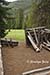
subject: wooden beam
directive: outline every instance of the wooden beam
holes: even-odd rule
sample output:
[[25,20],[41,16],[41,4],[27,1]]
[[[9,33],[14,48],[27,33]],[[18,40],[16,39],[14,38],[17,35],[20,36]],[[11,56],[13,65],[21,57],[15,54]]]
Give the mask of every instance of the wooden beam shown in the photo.
[[31,28],[26,28],[26,30],[31,30],[35,29],[36,30],[41,29],[45,29],[44,25],[43,27],[39,27]]
[[50,29],[45,29],[46,33],[50,33]]
[[28,34],[28,39],[29,39],[33,47],[36,51],[37,52],[41,51],[40,50],[35,43],[30,33],[28,31],[29,36]]
[[46,75],[50,73],[50,66],[42,68],[41,68],[29,71],[22,73],[22,75],[28,75],[32,74],[39,75]]
[[1,43],[4,47],[4,45],[8,46],[12,46],[13,47],[14,46],[18,46],[18,41],[10,39],[5,38],[7,39],[3,38],[5,39],[1,39]]
[[44,45],[48,47],[50,47],[50,43],[43,42]]
[[38,46],[39,42],[37,36],[35,29],[32,31],[34,31],[34,35]]
[[49,51],[50,51],[50,48],[43,44],[42,43],[42,47]]

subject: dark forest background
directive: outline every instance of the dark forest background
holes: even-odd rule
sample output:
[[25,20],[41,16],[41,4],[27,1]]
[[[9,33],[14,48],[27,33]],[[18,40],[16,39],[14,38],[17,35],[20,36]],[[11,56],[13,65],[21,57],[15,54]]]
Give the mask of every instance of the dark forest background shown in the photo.
[[4,0],[0,0],[0,37],[4,37],[7,33],[5,33],[6,28],[7,29],[10,31],[12,29],[24,29],[26,27],[34,27],[41,26],[45,26],[49,28],[50,28],[50,0],[20,0],[10,3],[12,2],[7,2]]

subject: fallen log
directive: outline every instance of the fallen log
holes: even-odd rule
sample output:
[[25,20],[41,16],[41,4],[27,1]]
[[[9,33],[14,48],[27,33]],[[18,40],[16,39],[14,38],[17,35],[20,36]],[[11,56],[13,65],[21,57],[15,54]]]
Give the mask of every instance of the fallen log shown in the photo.
[[50,47],[50,43],[43,42],[44,45],[48,47]]
[[34,32],[35,39],[37,43],[38,46],[39,42],[37,36],[35,29],[33,30]]
[[8,38],[4,39],[6,38],[2,39],[1,38],[1,43],[3,47],[4,45],[13,47],[14,46],[18,46],[18,41],[10,39],[6,39]]
[[50,29],[45,29],[46,33],[50,33]]
[[43,44],[42,43],[42,47],[49,51],[50,51],[50,48]]
[[22,73],[22,75],[33,75],[31,74],[40,75],[48,75],[50,72],[50,66],[42,68],[41,68],[29,71]]
[[41,51],[40,50],[37,46],[33,40],[33,39],[30,33],[28,32],[29,35],[27,36],[31,43],[33,47],[36,51],[37,52]]
[[31,30],[35,29],[36,30],[41,29],[45,29],[45,26],[41,27],[39,27],[33,28],[28,28],[25,30],[29,31],[27,30]]

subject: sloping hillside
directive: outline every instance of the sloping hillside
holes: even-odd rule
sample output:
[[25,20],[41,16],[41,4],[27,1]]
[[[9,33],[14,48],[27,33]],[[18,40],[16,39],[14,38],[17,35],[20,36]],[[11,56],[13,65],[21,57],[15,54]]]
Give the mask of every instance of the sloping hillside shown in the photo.
[[29,10],[32,5],[33,2],[36,2],[37,4],[42,0],[17,0],[19,1],[15,1],[9,4],[8,7],[9,7],[13,8],[8,12],[10,12],[15,15],[16,12],[17,14],[18,9],[21,8],[25,11]]

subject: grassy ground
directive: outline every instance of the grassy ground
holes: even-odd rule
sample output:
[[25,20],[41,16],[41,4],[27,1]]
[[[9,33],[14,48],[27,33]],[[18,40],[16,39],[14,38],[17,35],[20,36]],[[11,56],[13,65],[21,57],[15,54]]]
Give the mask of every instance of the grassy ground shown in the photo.
[[10,38],[15,39],[19,41],[24,41],[25,39],[25,35],[24,30],[12,30],[4,37],[6,38]]

